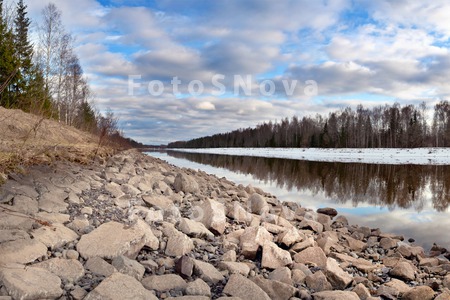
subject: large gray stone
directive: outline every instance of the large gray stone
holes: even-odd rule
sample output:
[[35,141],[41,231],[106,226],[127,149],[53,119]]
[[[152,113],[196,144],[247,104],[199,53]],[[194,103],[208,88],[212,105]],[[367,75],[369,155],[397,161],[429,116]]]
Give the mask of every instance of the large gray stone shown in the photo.
[[250,279],[255,283],[263,290],[264,290],[269,297],[273,300],[288,300],[295,295],[296,289],[292,285],[288,284],[278,281],[265,279],[263,276],[258,276]]
[[49,248],[54,249],[62,246],[70,242],[72,242],[78,239],[78,234],[72,230],[66,227],[62,224],[55,223],[50,226],[43,226],[32,233],[33,237],[44,244]]
[[222,274],[211,264],[203,261],[195,260],[194,263],[194,273],[201,278],[207,282],[215,284],[223,280],[224,278]]
[[211,292],[210,288],[207,283],[202,280],[202,279],[199,278],[194,281],[189,283],[188,284],[185,290],[186,295],[206,296],[210,297],[211,296]]
[[[3,210],[1,204],[0,207],[0,229],[7,230],[24,230],[26,231],[32,228],[34,221],[35,220],[30,219],[26,214],[18,213],[13,213],[7,210]],[[8,205],[4,205],[4,207],[9,209],[12,207]]]
[[411,281],[415,279],[415,269],[413,265],[407,261],[399,261],[390,272],[390,275],[394,277],[402,279]]
[[124,256],[119,256],[115,258],[114,258],[112,262],[112,266],[114,266],[118,271],[122,273],[133,277],[137,279],[137,280],[141,280],[142,279],[145,272],[145,267],[138,262],[134,260],[128,258]]
[[343,270],[339,265],[335,259],[331,258],[327,258],[326,272],[325,273],[329,282],[330,282],[334,289],[343,290],[353,281],[353,279],[351,275]]
[[0,269],[0,279],[7,291],[9,295],[16,299],[54,299],[59,298],[64,291],[60,288],[61,282],[60,278],[44,269],[32,267],[27,267],[23,265],[6,265],[4,268]]
[[407,300],[430,300],[434,298],[435,294],[435,293],[432,288],[431,288],[427,286],[418,286],[413,288],[407,292],[403,295],[402,299]]
[[39,209],[37,201],[27,196],[20,195],[16,195],[15,197],[14,195],[13,205],[12,209],[19,212],[29,215],[33,216],[37,213]]
[[306,264],[314,264],[319,267],[326,267],[327,262],[327,258],[325,254],[321,248],[319,247],[310,247],[294,255],[294,258],[295,262]]
[[250,259],[254,259],[256,255],[258,248],[263,246],[266,241],[272,241],[272,236],[264,227],[258,226],[260,227],[247,227],[243,233],[240,237],[241,254]]
[[85,264],[85,268],[95,274],[103,276],[108,277],[117,271],[114,266],[113,266],[101,258],[96,256],[88,259]]
[[144,287],[148,289],[157,291],[162,292],[173,290],[177,290],[184,291],[188,284],[179,276],[175,274],[166,274],[164,275],[153,275],[145,278],[141,281]]
[[3,243],[11,241],[13,241],[21,239],[29,239],[30,237],[28,233],[22,230],[16,230],[0,230],[0,244]]
[[70,282],[75,282],[85,275],[85,271],[82,265],[78,260],[72,259],[53,258],[46,261],[32,265],[35,267],[42,268],[56,275],[63,280]]
[[183,173],[178,173],[176,177],[175,178],[174,184],[174,188],[177,193],[181,191],[185,193],[197,193],[199,190],[199,186],[195,179],[193,177]]
[[[127,226],[123,224],[113,221],[103,224],[89,234],[83,235],[77,245],[77,250],[85,259],[97,256],[111,259],[120,255],[124,255],[130,258],[134,258],[142,248],[145,245],[153,245],[159,243],[149,227],[146,228],[141,219],[134,226]],[[155,247],[152,246],[152,249],[156,250]]]
[[19,239],[21,240],[12,241],[0,244],[0,265],[8,263],[19,263],[24,264],[33,262],[37,259],[47,255],[47,247],[42,243],[36,240],[32,239]]
[[214,235],[213,233],[206,228],[204,224],[196,221],[185,218],[182,218],[180,222],[178,227],[180,231],[188,235],[196,237],[213,237]]
[[358,300],[360,299],[356,293],[347,291],[321,291],[323,292],[318,292],[313,294],[314,300]]
[[175,229],[174,229],[172,230],[171,230],[170,234],[165,234],[169,237],[168,238],[167,244],[165,250],[165,254],[169,256],[181,256],[186,254],[190,252],[194,249],[194,244],[190,238],[185,234]]
[[269,212],[270,208],[266,200],[260,195],[256,193],[253,193],[248,200],[248,202],[250,205],[251,212],[258,215],[262,215]]
[[221,261],[220,263],[219,261],[218,267],[223,270],[228,270],[230,274],[238,273],[244,276],[248,276],[249,272],[250,272],[250,268],[247,264],[240,262]]
[[292,264],[292,260],[291,256],[289,252],[280,248],[274,243],[270,241],[266,241],[263,245],[262,252],[262,257],[261,266],[264,268],[277,269],[275,268],[283,267],[287,265]]
[[63,213],[67,211],[68,203],[64,202],[66,201],[64,200],[68,198],[68,193],[65,192],[60,190],[54,190],[56,191],[49,192],[42,195],[41,196],[39,200],[39,209],[49,213],[58,213],[62,212]]
[[145,288],[143,287],[141,283],[134,278],[130,276],[117,272],[104,280],[92,291],[83,299],[88,300],[113,300],[117,299],[132,300],[136,299],[141,300],[156,300],[158,299],[155,295]]
[[202,215],[201,222],[209,229],[219,234],[223,234],[224,231],[227,224],[226,220],[225,209],[224,205],[215,200],[210,199],[206,199],[201,203],[200,207]]
[[231,296],[238,297],[245,300],[271,300],[267,293],[263,290],[256,284],[250,280],[243,276],[238,274],[234,274],[230,276],[230,277],[223,291],[223,293]]

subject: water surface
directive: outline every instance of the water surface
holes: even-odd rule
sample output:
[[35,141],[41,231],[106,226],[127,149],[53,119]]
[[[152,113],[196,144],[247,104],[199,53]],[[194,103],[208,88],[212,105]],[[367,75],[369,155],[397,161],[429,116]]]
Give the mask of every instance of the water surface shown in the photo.
[[169,151],[148,153],[178,166],[202,170],[244,185],[251,184],[275,195],[282,201],[294,201],[305,207],[316,209],[320,207],[330,206],[335,208],[349,219],[351,223],[382,229],[382,231],[395,233],[414,238],[417,244],[429,248],[435,242],[450,249],[450,213],[448,208],[450,204],[450,166],[398,165],[365,164],[355,163],[333,163],[270,158],[189,153],[188,153]]

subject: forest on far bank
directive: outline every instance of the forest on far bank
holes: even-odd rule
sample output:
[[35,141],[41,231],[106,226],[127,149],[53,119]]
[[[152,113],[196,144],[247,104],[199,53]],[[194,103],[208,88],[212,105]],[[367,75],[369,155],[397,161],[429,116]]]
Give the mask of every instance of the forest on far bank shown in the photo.
[[377,106],[373,108],[366,108],[359,104],[355,110],[349,107],[330,113],[326,116],[322,115],[286,118],[278,122],[271,122],[260,124],[253,128],[246,128],[185,141],[179,141],[168,144],[168,148],[210,148],[233,147],[287,147],[354,148],[406,148],[429,147],[450,147],[450,103],[444,100],[435,105],[432,120],[428,120],[428,110],[425,101],[418,105],[401,105],[397,103],[391,105]]

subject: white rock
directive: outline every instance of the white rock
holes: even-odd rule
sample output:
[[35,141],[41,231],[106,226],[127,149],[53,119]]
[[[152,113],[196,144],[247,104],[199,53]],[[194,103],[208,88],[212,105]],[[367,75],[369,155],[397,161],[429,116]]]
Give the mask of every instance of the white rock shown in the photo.
[[63,280],[71,282],[75,282],[84,276],[85,272],[84,268],[78,260],[72,259],[53,258],[36,264],[34,264],[33,267],[42,268],[56,275]]
[[225,209],[224,205],[215,200],[209,199],[205,199],[200,206],[202,214],[201,222],[209,229],[222,235],[224,231],[227,224],[226,220]]
[[47,255],[47,247],[42,243],[36,240],[32,239],[21,239],[19,240],[7,242],[0,244],[0,265],[8,263],[19,263],[24,264],[32,262],[39,258]]
[[263,245],[262,259],[261,266],[264,268],[277,269],[275,268],[283,267],[287,265],[292,264],[292,260],[291,256],[289,252],[280,248],[274,243],[270,241],[266,241]]
[[78,239],[78,234],[72,230],[66,227],[63,224],[55,223],[50,226],[43,226],[32,233],[33,237],[44,244],[49,248],[54,249],[62,246],[70,242],[74,241]]
[[240,236],[240,240],[241,254],[247,258],[251,259],[255,258],[256,253],[259,247],[264,245],[265,241],[272,241],[272,235],[263,227],[247,227],[244,231],[242,235]]

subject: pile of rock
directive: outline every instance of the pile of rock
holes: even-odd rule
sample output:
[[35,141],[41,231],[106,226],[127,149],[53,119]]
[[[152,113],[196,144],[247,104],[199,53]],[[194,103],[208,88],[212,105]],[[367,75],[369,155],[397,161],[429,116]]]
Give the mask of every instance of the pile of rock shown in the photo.
[[325,299],[450,299],[450,265],[446,250],[437,247],[427,256],[422,248],[404,241],[403,237],[384,233],[379,230],[351,225],[331,207],[314,211],[303,208],[297,203],[282,203],[273,196],[251,186],[245,187],[203,172],[179,168],[134,151],[127,151],[110,158],[107,162],[83,166],[63,162],[51,167],[32,167],[26,175],[12,175],[2,188],[0,204],[0,299],[29,299],[172,299]]

